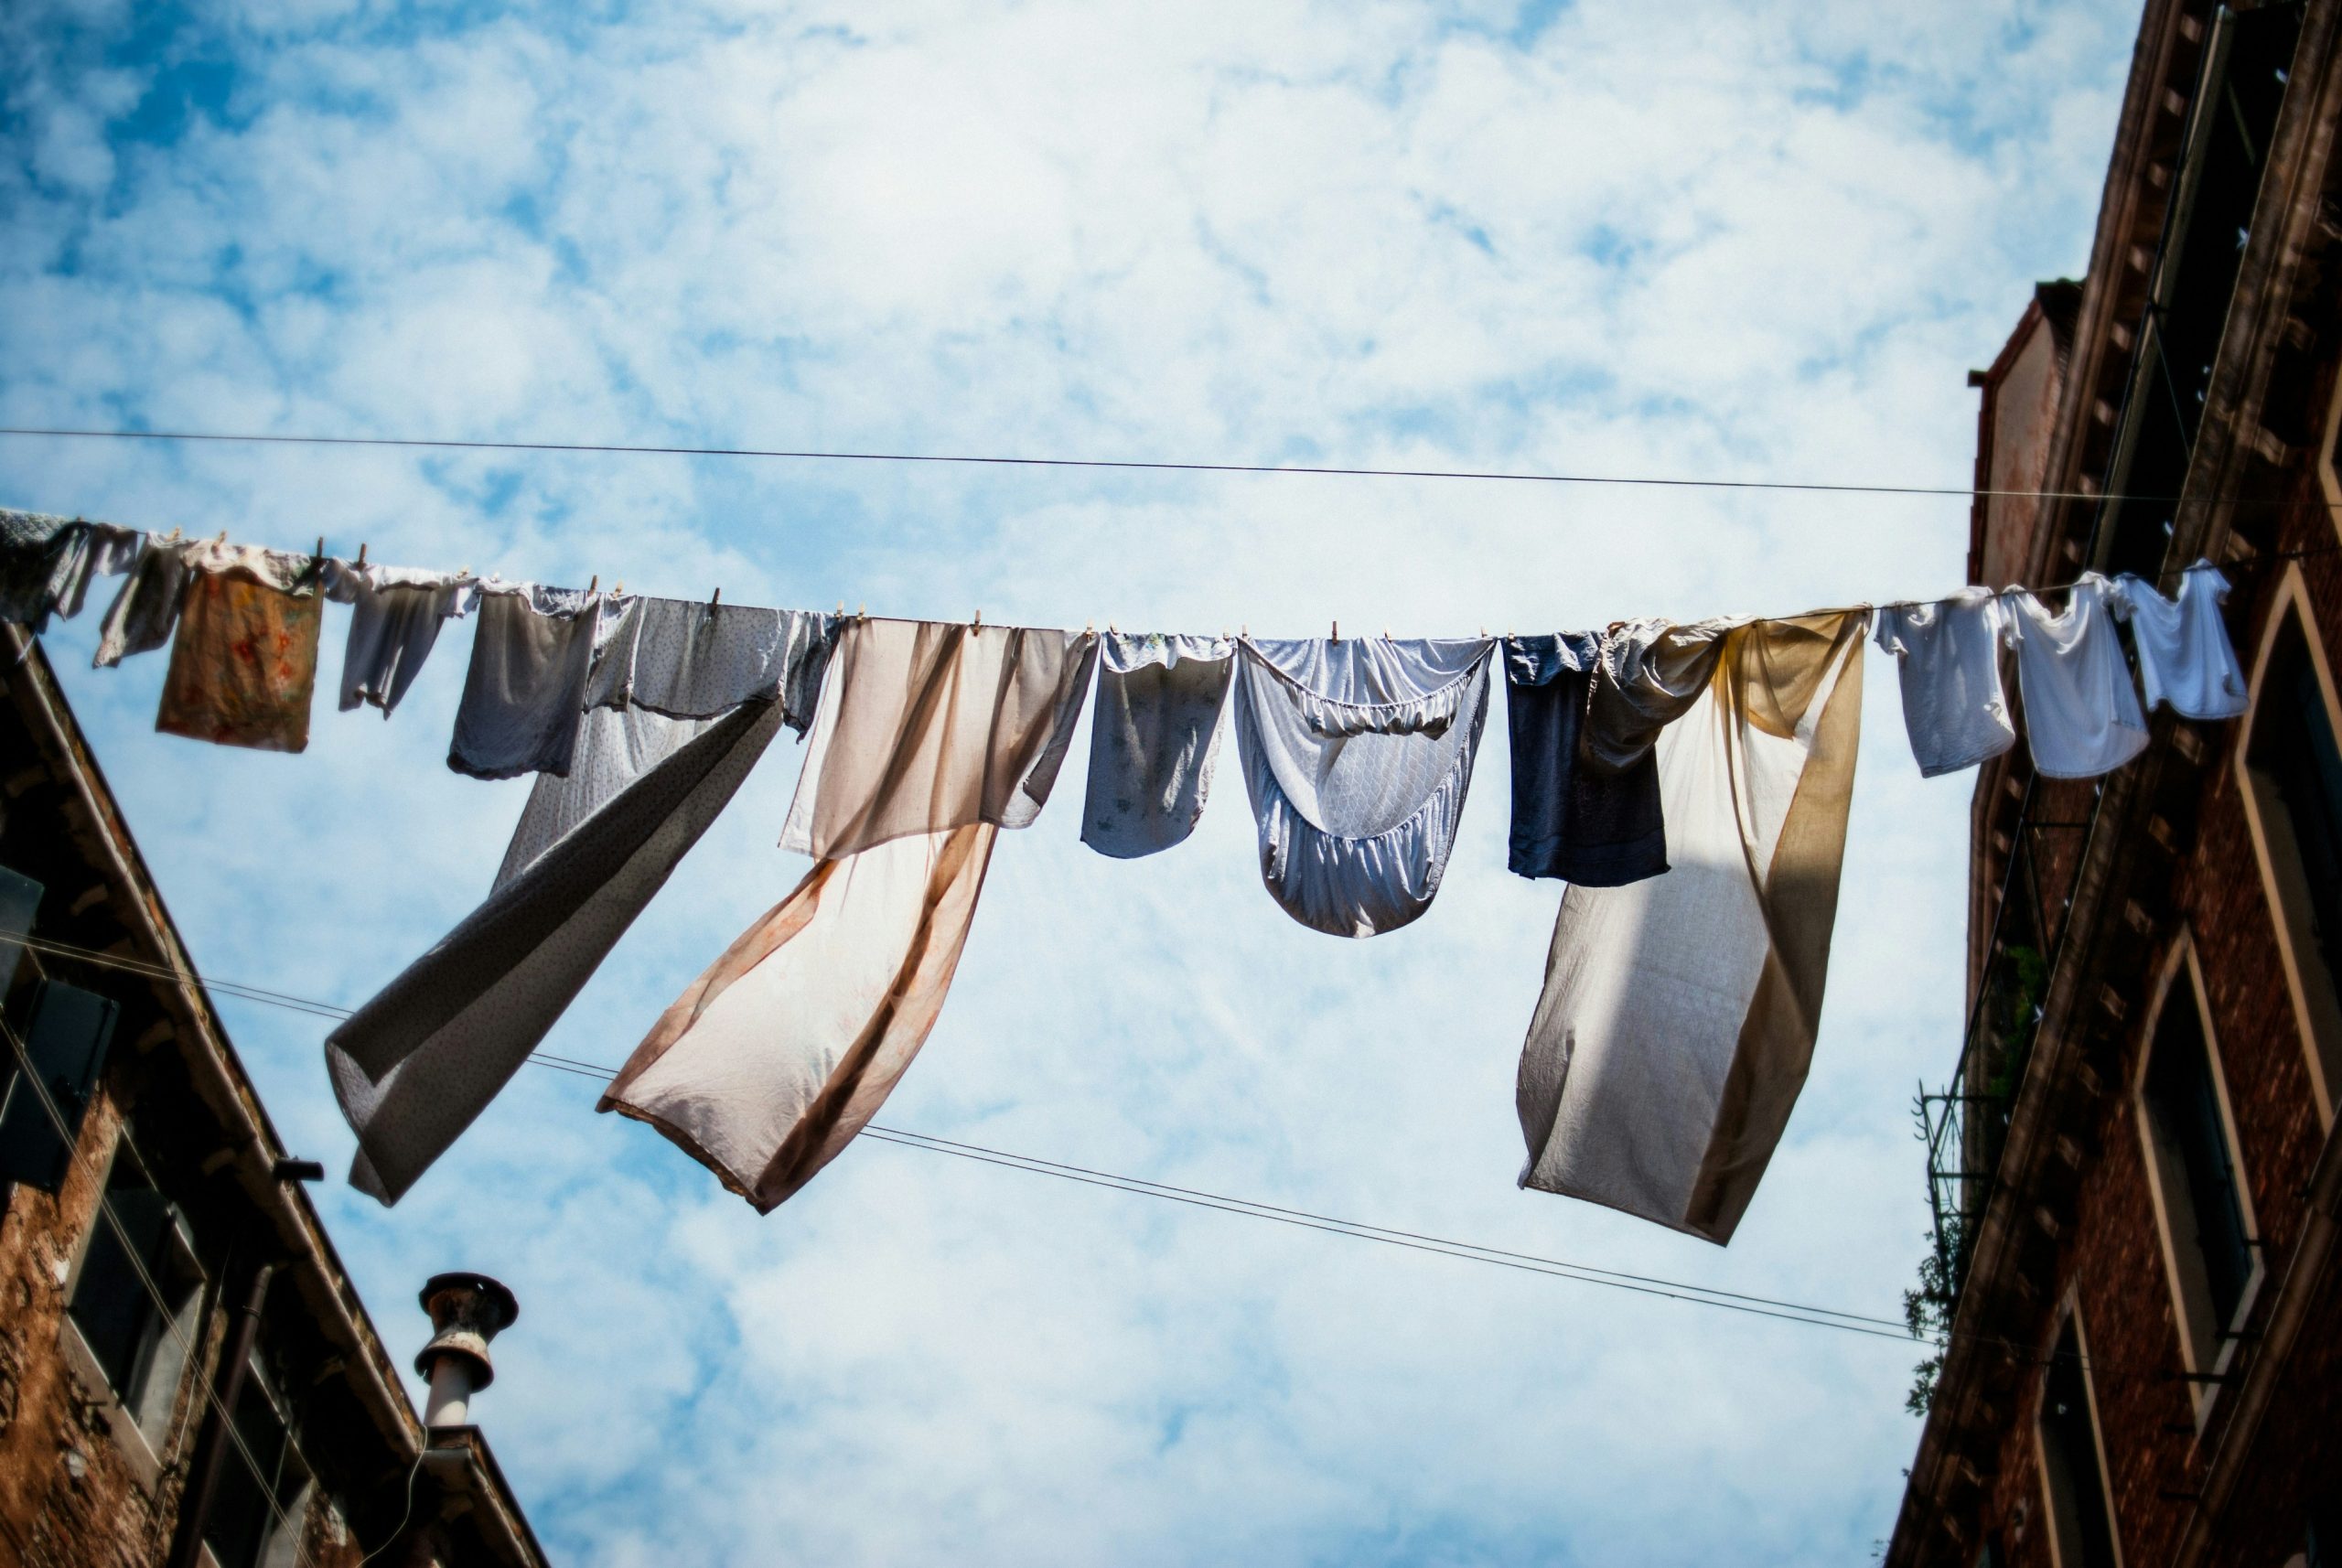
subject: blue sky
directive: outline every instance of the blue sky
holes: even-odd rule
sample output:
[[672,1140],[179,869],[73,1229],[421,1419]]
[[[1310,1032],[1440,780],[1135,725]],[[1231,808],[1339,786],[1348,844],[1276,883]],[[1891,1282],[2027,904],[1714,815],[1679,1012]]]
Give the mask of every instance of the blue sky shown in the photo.
[[[2084,5],[1322,5],[380,6],[306,0],[170,9],[21,3],[0,16],[0,423],[1965,483],[1975,432],[1966,368],[1989,361],[2036,280],[2082,265],[2134,19]],[[497,1273],[524,1303],[479,1415],[559,1561],[607,1568],[659,1563],[1785,1563],[1861,1559],[1890,1526],[1912,1444],[1908,1349],[1404,1253],[868,1144],[761,1221],[647,1129],[592,1113],[589,1083],[532,1069],[399,1208],[321,1188],[338,1239],[394,1348],[423,1336],[412,1290],[441,1267]],[[1078,799],[1002,843],[951,1005],[886,1119],[941,1136],[1607,1266],[1891,1314],[1922,1250],[1922,1169],[1907,1104],[1957,1043],[1969,778],[1918,779],[1885,666],[1874,662],[1830,1004],[1812,1079],[1764,1189],[1729,1250],[1517,1187],[1511,1082],[1557,896],[1503,873],[1503,725],[1492,725],[1444,896],[1415,927],[1354,944],[1302,930],[1262,894],[1232,766],[1194,841],[1151,861],[1110,863],[1077,843]],[[1968,512],[1956,499],[640,458],[121,446],[0,439],[0,502],[419,564],[753,602],[1076,626],[1455,635],[1939,594],[1961,581]],[[217,751],[151,733],[163,660],[90,672],[94,615],[51,634],[76,703],[200,963],[220,976],[356,1004],[484,894],[525,791],[455,777],[441,763],[469,633],[452,632],[394,719],[321,711],[301,758]],[[549,1049],[615,1063],[688,980],[803,870],[774,847],[797,768],[778,748],[554,1033]],[[349,1155],[310,1019],[222,1003],[286,1137],[338,1171]]]

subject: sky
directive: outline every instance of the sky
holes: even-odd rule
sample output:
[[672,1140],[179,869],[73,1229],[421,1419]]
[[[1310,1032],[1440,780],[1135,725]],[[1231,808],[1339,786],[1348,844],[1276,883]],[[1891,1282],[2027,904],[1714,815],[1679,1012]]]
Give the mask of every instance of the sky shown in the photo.
[[[1968,369],[1990,362],[2038,281],[2083,268],[2136,20],[2124,7],[2040,3],[1342,4],[379,5],[282,0],[191,7],[16,1],[0,17],[0,424],[1964,486],[1976,436]],[[493,1273],[522,1303],[476,1415],[560,1563],[1780,1563],[1864,1560],[1890,1530],[1918,1429],[1903,1405],[1918,1348],[1400,1251],[865,1141],[761,1219],[649,1128],[592,1112],[593,1083],[531,1068],[396,1208],[354,1194],[314,1017],[220,1000],[286,1142],[336,1173],[315,1195],[396,1359],[428,1336],[413,1292],[443,1268]],[[1364,942],[1305,931],[1264,896],[1232,751],[1195,838],[1151,860],[1112,862],[1079,844],[1080,766],[1033,828],[1003,835],[949,1007],[882,1119],[948,1139],[1595,1265],[1893,1316],[1925,1248],[1924,1164],[1909,1102],[1957,1054],[1970,775],[1918,779],[1887,667],[1874,657],[1828,1004],[1811,1078],[1761,1191],[1728,1249],[1516,1184],[1522,1152],[1511,1087],[1560,890],[1507,875],[1504,725],[1491,722],[1444,892],[1417,924]],[[1131,630],[1495,634],[1944,594],[1963,581],[1969,510],[1956,498],[904,464],[0,440],[0,503],[406,564],[744,603]],[[443,766],[470,632],[457,623],[392,719],[319,705],[306,755],[240,753],[153,733],[163,658],[91,671],[96,614],[52,628],[48,646],[195,958],[208,974],[356,1006],[478,903],[527,793]],[[775,846],[799,763],[779,743],[547,1040],[550,1051],[614,1065],[682,989],[806,869]]]

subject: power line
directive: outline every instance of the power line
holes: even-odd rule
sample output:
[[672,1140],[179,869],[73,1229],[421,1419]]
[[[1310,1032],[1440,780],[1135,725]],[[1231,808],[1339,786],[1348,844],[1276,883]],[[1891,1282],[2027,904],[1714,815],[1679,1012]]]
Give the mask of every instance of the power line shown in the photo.
[[2182,497],[2058,490],[1484,469],[1404,468],[1303,464],[1279,464],[655,445],[49,427],[0,427],[0,436],[212,444],[285,445],[338,447],[650,456],[1219,474],[1397,478],[1565,485],[1980,499],[2014,499],[2176,504]]
[[[1669,1299],[1906,1342],[1931,1342],[1898,1320],[1587,1265],[1558,1258],[1520,1252],[1069,1165],[874,1123],[865,1128],[862,1136],[994,1165],[1361,1240]],[[156,978],[203,985],[244,999],[321,1016],[348,1017],[350,1012],[333,1004],[233,982],[206,981],[166,967],[45,940],[27,943],[40,951]],[[607,1083],[616,1073],[607,1066],[540,1051],[527,1059],[540,1066]]]

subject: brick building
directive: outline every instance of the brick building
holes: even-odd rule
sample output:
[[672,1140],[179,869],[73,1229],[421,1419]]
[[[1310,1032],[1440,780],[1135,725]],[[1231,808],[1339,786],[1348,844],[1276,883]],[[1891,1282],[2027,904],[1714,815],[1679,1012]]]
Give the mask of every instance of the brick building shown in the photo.
[[2147,752],[2101,780],[2036,779],[2023,746],[1982,768],[1971,810],[1970,1020],[1953,1073],[1926,1102],[1938,1238],[1918,1305],[1950,1329],[1887,1561],[1895,1564],[2331,1566],[2342,1559],[2342,1269],[2334,1234],[2342,1166],[2333,1131],[2342,1075],[2342,716],[2335,682],[2342,654],[2342,2],[2220,6],[2204,0],[2149,0],[2138,40],[2085,282],[2042,285],[1995,365],[1982,373],[1978,489],[2048,492],[2042,498],[1980,494],[1971,521],[1971,581],[2053,586],[2090,569],[2156,576],[2208,556],[2230,575],[2228,626],[2250,682],[2251,710],[2239,720],[2197,725],[2159,710]]
[[[0,1565],[250,1568],[353,1568],[363,1560],[407,1568],[542,1568],[543,1554],[476,1427],[420,1421],[302,1186],[319,1167],[287,1156],[228,1040],[40,649],[16,627],[0,633]],[[480,1298],[470,1275],[432,1281],[434,1323],[458,1299]],[[472,1357],[459,1333],[433,1340],[431,1364]]]

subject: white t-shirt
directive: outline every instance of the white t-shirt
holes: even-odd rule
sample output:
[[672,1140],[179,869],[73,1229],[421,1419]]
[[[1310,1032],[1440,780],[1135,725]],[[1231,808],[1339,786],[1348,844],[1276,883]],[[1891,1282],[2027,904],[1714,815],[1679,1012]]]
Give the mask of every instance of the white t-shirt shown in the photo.
[[2128,575],[2115,580],[2109,597],[2114,615],[2130,622],[2148,711],[2167,701],[2182,715],[2201,721],[2234,717],[2245,712],[2248,696],[2245,682],[2219,610],[2231,585],[2208,561],[2200,561],[2182,574],[2175,600],[2163,597],[2148,581]]
[[2020,687],[2030,747],[2037,772],[2048,778],[2075,779],[2099,776],[2132,759],[2148,742],[2143,714],[2108,604],[2111,585],[2093,572],[2071,586],[2067,610],[2054,617],[2029,591],[2011,596],[2007,635],[2018,649]]
[[1896,655],[1907,734],[1922,775],[1931,777],[1969,768],[2012,747],[2015,734],[2004,691],[1999,658],[2010,614],[2000,597],[1986,588],[1971,586],[1943,603],[1883,606],[1877,612],[1876,641],[1882,650]]

